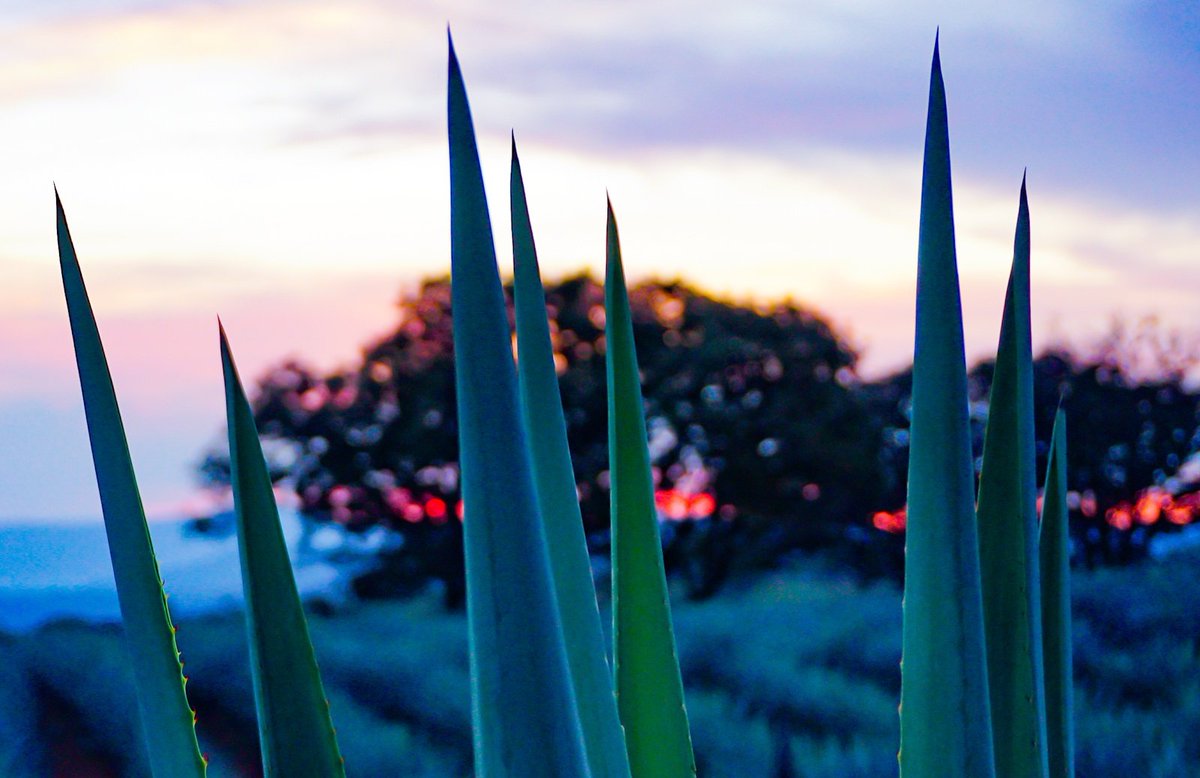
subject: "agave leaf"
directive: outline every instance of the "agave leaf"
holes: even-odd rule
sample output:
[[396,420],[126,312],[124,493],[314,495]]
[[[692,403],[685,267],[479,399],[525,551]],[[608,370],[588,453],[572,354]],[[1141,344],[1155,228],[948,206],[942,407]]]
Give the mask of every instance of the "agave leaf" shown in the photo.
[[459,64],[450,44],[448,111],[451,189],[451,282],[462,490],[465,508],[464,533],[476,775],[482,778],[588,775],[584,747],[555,599],[545,539],[522,422],[510,337],[471,115]]
[[918,256],[915,351],[913,373],[903,629],[900,770],[904,778],[975,778],[994,775],[987,681],[963,332],[954,236],[947,117],[939,53],[934,44],[922,190]]
[[639,372],[635,352],[631,316],[615,218],[610,201],[607,219],[607,261],[605,290],[607,374],[611,510],[614,659],[618,706],[625,729],[631,770],[639,778],[678,778],[696,773],[674,637],[654,497]]
[[543,521],[560,620],[591,774],[595,778],[628,778],[630,772],[625,742],[614,695],[574,477],[540,274],[520,164],[514,139],[510,182],[514,264],[514,281],[519,387],[525,429],[529,440],[539,508]]
[[1049,775],[1053,778],[1074,778],[1073,678],[1068,513],[1066,500],[1067,488],[1067,464],[1066,417],[1061,408],[1056,413],[1046,475],[1040,529],[1039,553],[1041,576],[1042,633],[1044,651],[1045,689]]
[[986,646],[994,749],[997,775],[1045,776],[1047,767],[1045,704],[1043,695],[1041,613],[1038,555],[1032,352],[1030,326],[1030,232],[1026,185],[1022,180],[1013,261],[1006,298],[990,397],[977,504]]
[[141,721],[150,765],[155,778],[204,776],[206,763],[199,750],[194,729],[194,714],[187,701],[178,649],[148,529],[109,369],[64,213],[56,192],[57,228],[59,256],[93,458],[128,650],[132,661]]
[[283,778],[344,776],[344,770],[301,603],[293,575],[268,472],[251,409],[244,392],[223,327],[220,336],[226,397],[232,485],[234,494],[246,616],[264,775]]

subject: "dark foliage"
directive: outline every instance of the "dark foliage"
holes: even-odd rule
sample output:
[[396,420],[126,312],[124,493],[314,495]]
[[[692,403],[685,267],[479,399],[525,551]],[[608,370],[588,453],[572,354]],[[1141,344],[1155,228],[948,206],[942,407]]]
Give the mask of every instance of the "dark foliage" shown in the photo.
[[[693,596],[709,596],[738,568],[770,566],[790,550],[822,547],[840,553],[866,575],[900,573],[902,541],[870,527],[875,513],[899,511],[905,500],[911,371],[863,384],[856,374],[856,355],[820,316],[793,304],[743,305],[717,300],[678,282],[640,284],[630,295],[659,506],[665,518],[676,520],[664,531],[668,567],[682,573]],[[462,572],[449,281],[438,278],[401,300],[395,331],[366,348],[356,369],[324,375],[291,361],[271,370],[260,383],[254,409],[275,475],[294,489],[306,517],[362,530],[379,524],[400,532],[404,542],[387,553],[390,563],[356,583],[360,595],[383,596],[411,591],[430,578],[442,579],[450,603],[462,601]],[[1200,517],[1200,459],[1187,463],[1200,449],[1200,398],[1184,381],[1194,356],[1177,337],[1162,335],[1152,321],[1131,329],[1117,325],[1087,358],[1054,349],[1035,361],[1035,404],[1040,474],[1055,410],[1061,400],[1068,414],[1073,532],[1088,563],[1141,557],[1152,534]],[[603,289],[583,274],[547,287],[547,306],[584,521],[597,550],[603,550],[608,514]],[[993,364],[985,361],[969,372],[970,415],[977,455],[981,450]],[[225,459],[213,453],[201,469],[213,483],[227,479]]]
[[[1200,393],[1190,388],[1185,376],[1196,360],[1175,336],[1163,336],[1150,319],[1131,332],[1120,324],[1085,358],[1063,349],[1049,350],[1034,361],[1034,396],[1039,479],[1044,472],[1054,414],[1061,401],[1068,419],[1069,483],[1073,530],[1082,558],[1087,563],[1127,561],[1144,556],[1151,536],[1200,519],[1200,458]],[[881,431],[882,459],[891,472],[884,508],[891,511],[904,504],[903,473],[907,470],[908,408],[912,372],[907,371],[860,390]],[[985,361],[970,370],[969,383],[974,450],[980,455],[994,363]]]
[[[856,394],[855,355],[821,318],[789,302],[749,308],[715,300],[680,283],[649,283],[630,290],[635,336],[642,371],[654,473],[664,513],[679,520],[677,556],[692,561],[693,592],[709,594],[733,565],[728,537],[761,538],[776,549],[823,544],[848,517],[864,522],[889,485],[878,454],[878,430]],[[396,331],[366,349],[358,369],[322,377],[296,363],[281,364],[262,380],[254,407],[262,435],[274,441],[273,469],[295,489],[305,515],[359,529],[382,523],[407,537],[404,563],[363,585],[368,589],[390,589],[446,569],[460,552],[453,366],[448,282],[427,281],[416,296],[402,299]],[[586,275],[547,287],[547,304],[582,509],[589,532],[604,532],[608,519],[603,289]],[[202,468],[211,480],[223,480],[225,463],[214,454]],[[450,584],[458,570],[439,575]]]

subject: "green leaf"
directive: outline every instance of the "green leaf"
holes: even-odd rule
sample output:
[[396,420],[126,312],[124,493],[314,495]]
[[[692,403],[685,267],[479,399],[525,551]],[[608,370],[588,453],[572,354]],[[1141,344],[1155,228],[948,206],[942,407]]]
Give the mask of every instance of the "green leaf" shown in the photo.
[[194,729],[194,714],[186,699],[185,682],[174,633],[148,529],[109,369],[64,213],[56,191],[57,231],[61,271],[73,338],[93,458],[120,607],[137,690],[139,710],[151,769],[155,778],[205,775],[205,761],[199,750]]
[[264,774],[269,778],[344,776],[344,770],[301,603],[289,559],[271,483],[251,409],[244,392],[223,327],[220,337],[226,396],[232,486],[235,504],[247,627]]
[[591,775],[595,778],[627,778],[630,774],[626,746],[614,695],[574,477],[542,285],[521,170],[514,139],[512,150],[510,194],[514,260],[514,281],[519,387],[525,429],[529,440],[539,508],[543,521],[558,608]]
[[1041,574],[1042,634],[1043,641],[1049,775],[1053,778],[1074,778],[1073,681],[1072,641],[1067,493],[1067,466],[1066,417],[1061,408],[1056,413],[1046,474],[1040,530],[1039,554]]
[[449,59],[448,112],[451,190],[451,284],[462,491],[465,506],[464,529],[476,775],[481,778],[587,775],[587,763],[555,599],[545,539],[522,422],[509,331],[471,115],[459,65],[451,43]]
[[1034,427],[1033,366],[1030,325],[1030,242],[1029,213],[1025,184],[1022,180],[1014,252],[989,403],[977,505],[990,701],[997,775],[1045,776],[1047,767],[1045,704],[1043,696],[1041,615],[1036,504],[1036,459]]
[[696,773],[672,624],[654,497],[639,372],[635,352],[631,316],[615,218],[610,203],[608,208],[605,301],[611,512],[614,657],[618,706],[625,729],[631,770],[639,778],[678,778]]
[[974,778],[994,775],[987,680],[965,359],[955,247],[946,107],[938,47],[934,44],[922,190],[918,258],[915,349],[913,373],[903,629],[900,770],[904,778]]

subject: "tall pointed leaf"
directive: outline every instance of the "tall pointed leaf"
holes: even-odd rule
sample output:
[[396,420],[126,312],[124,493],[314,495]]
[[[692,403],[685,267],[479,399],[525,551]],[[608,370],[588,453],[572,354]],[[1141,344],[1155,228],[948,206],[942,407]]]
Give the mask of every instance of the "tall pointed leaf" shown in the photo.
[[1074,778],[1073,675],[1068,518],[1067,501],[1067,466],[1066,417],[1061,407],[1056,414],[1046,475],[1041,519],[1039,553],[1041,577],[1042,630],[1043,637],[1049,774],[1051,778]]
[[232,484],[234,495],[249,644],[264,772],[268,778],[344,776],[344,769],[284,539],[270,479],[252,414],[223,327],[220,332],[221,352],[225,384]]
[[625,742],[614,695],[574,477],[542,285],[520,164],[514,139],[510,182],[519,388],[524,422],[530,445],[538,503],[543,520],[557,603],[592,778],[627,778],[630,774]]
[[1022,180],[1013,259],[992,382],[977,505],[985,630],[994,750],[997,775],[1045,776],[1047,767],[1045,711],[1043,693],[1041,615],[1036,504],[1036,458],[1034,429],[1033,366],[1030,325],[1030,230],[1026,187]]
[[61,270],[96,475],[127,645],[132,663],[144,736],[150,765],[155,778],[203,776],[206,768],[194,732],[194,715],[186,699],[185,684],[174,633],[148,529],[109,369],[64,213],[56,191],[57,233]]
[[975,778],[994,775],[987,683],[964,346],[953,223],[949,148],[945,95],[936,43],[932,67],[922,190],[918,258],[915,349],[913,374],[903,630],[900,770],[904,778]]
[[609,202],[607,222],[607,263],[605,289],[607,375],[611,509],[614,658],[618,706],[625,729],[631,770],[639,778],[678,778],[696,774],[672,625],[653,490],[642,397],[628,297],[615,218]]
[[476,775],[482,778],[588,775],[584,747],[556,605],[550,568],[521,416],[511,343],[472,120],[460,68],[450,44],[448,111],[451,190],[451,274],[456,383],[462,489],[465,509],[464,528]]

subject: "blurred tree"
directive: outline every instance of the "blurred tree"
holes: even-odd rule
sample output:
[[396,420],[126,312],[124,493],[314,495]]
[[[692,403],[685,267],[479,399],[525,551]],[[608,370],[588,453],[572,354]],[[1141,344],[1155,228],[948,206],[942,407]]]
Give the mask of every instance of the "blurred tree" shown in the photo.
[[[1043,473],[1054,414],[1060,399],[1068,417],[1069,484],[1073,530],[1087,563],[1126,560],[1144,555],[1150,536],[1200,519],[1200,397],[1189,377],[1197,365],[1197,348],[1177,334],[1163,331],[1152,317],[1131,327],[1117,320],[1091,350],[1079,357],[1063,346],[1046,351],[1034,361],[1034,400],[1039,474]],[[907,469],[908,409],[912,371],[905,371],[863,388],[862,396],[882,431],[882,459],[890,473],[883,508],[893,511],[904,504],[903,476]],[[980,456],[994,363],[988,361],[976,365],[968,374],[975,455]]]
[[[902,540],[872,528],[900,529],[906,490],[911,369],[868,384],[856,375],[856,354],[820,316],[790,302],[743,306],[715,299],[679,282],[650,282],[631,289],[630,300],[646,405],[647,430],[669,568],[682,574],[693,597],[709,596],[734,569],[771,565],[791,549],[829,548],[868,575],[900,573]],[[451,605],[462,601],[462,555],[449,282],[445,278],[426,281],[401,303],[394,331],[366,347],[356,368],[324,375],[291,360],[274,368],[260,381],[254,408],[273,475],[296,493],[304,517],[358,531],[380,525],[398,531],[404,542],[384,552],[389,563],[356,582],[362,595],[410,591],[431,578],[442,579]],[[1061,397],[1069,417],[1069,482],[1074,533],[1089,563],[1138,557],[1152,533],[1200,518],[1200,396],[1188,383],[1198,350],[1150,319],[1129,327],[1118,322],[1083,358],[1064,348],[1052,349],[1035,360],[1035,409],[1040,474],[1055,410]],[[595,550],[604,549],[608,517],[603,288],[585,274],[547,286],[547,306],[583,517]],[[969,372],[970,411],[976,456],[981,452],[993,364],[983,361]],[[228,482],[228,464],[221,452],[208,454],[200,472],[212,485]]]
[[[660,510],[666,519],[704,522],[704,529],[680,526],[676,534],[690,558],[704,559],[688,573],[696,594],[710,593],[730,566],[727,525],[757,524],[775,553],[832,534],[845,522],[863,522],[882,498],[888,485],[879,455],[879,432],[857,395],[856,355],[819,316],[790,302],[748,306],[719,301],[678,282],[641,284],[630,291],[633,321],[647,407],[648,432]],[[426,280],[415,295],[401,299],[395,331],[366,348],[358,368],[322,376],[295,362],[285,362],[263,377],[254,405],[260,432],[271,441],[273,470],[296,491],[304,515],[360,530],[380,523],[402,532],[412,544],[444,560],[421,563],[442,570],[459,551],[457,446],[448,280]],[[603,288],[582,274],[547,287],[547,306],[584,520],[590,532],[605,530],[608,517]],[[201,469],[212,484],[226,479],[223,455],[212,453]]]

